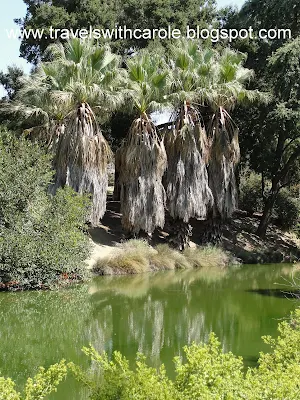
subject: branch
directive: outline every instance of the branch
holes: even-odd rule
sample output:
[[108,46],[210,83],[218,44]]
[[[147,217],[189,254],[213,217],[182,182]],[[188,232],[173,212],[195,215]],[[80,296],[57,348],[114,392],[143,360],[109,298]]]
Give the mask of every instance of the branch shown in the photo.
[[300,155],[300,145],[299,148],[292,154],[283,168],[279,174],[279,179],[282,180],[286,176],[289,171],[289,169],[296,160]]

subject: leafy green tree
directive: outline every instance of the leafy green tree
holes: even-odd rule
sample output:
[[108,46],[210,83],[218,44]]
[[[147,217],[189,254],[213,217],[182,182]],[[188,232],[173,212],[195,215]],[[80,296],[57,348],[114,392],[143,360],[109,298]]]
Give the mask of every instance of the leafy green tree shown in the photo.
[[[252,27],[254,32],[254,39],[237,40],[230,45],[235,48],[248,54],[247,66],[255,70],[256,74],[256,78],[262,86],[266,83],[263,75],[267,74],[266,67],[266,58],[280,47],[285,44],[287,40],[296,38],[300,32],[299,14],[300,4],[299,0],[284,0],[279,2],[275,0],[247,0],[240,10],[234,9],[227,10],[223,18],[226,28],[231,28],[242,29]],[[278,29],[282,30],[275,39],[260,39],[257,32],[261,29],[269,30],[272,29]],[[290,30],[291,36],[289,38],[289,32],[282,32],[287,29]]]
[[6,90],[7,94],[9,100],[13,100],[17,92],[22,86],[22,85],[19,78],[23,76],[24,75],[24,71],[20,68],[14,65],[8,67],[8,69],[7,73],[2,73],[4,72],[0,71],[0,83],[4,88]]
[[[165,28],[169,25],[185,31],[187,24],[208,27],[214,19],[216,13],[215,0],[201,0],[195,3],[191,0],[186,1],[180,0],[169,0],[165,1],[159,0],[146,0],[142,2],[135,0],[130,0],[125,3],[119,0],[88,0],[84,1],[76,0],[44,0],[37,2],[33,0],[23,0],[27,7],[27,13],[25,18],[16,21],[22,29],[45,29],[45,35],[41,38],[24,38],[21,43],[21,56],[31,62],[37,64],[40,59],[44,57],[44,53],[49,44],[55,41],[50,39],[49,31],[50,25],[55,29],[76,29],[93,27],[102,29],[113,29],[117,24],[121,26],[125,25],[131,29],[137,28],[142,29],[147,28],[152,29]],[[150,40],[138,39],[113,41],[112,46],[115,51],[125,53],[133,47],[145,48]]]
[[90,26],[106,28],[114,27],[118,21],[120,14],[120,6],[122,3],[118,0],[108,1],[96,0],[89,0],[84,2],[77,0],[56,0],[52,1],[44,0],[37,2],[34,0],[23,0],[27,7],[27,12],[25,18],[16,20],[21,29],[44,29],[44,34],[42,38],[29,37],[28,39],[24,38],[21,43],[20,52],[21,56],[30,62],[36,64],[41,60],[49,44],[53,43],[57,40],[50,38],[50,26],[54,29],[74,29],[89,28]]
[[38,146],[23,138],[17,139],[12,135],[2,130],[0,138],[0,289],[15,288],[42,288],[57,284],[64,274],[67,279],[82,279],[85,275],[84,260],[88,257],[90,248],[87,236],[83,233],[86,217],[89,211],[89,200],[76,194],[69,188],[57,191],[55,197],[46,193],[52,178],[51,159]]
[[[299,165],[298,156],[295,152],[297,147],[297,132],[299,121],[298,105],[299,95],[297,89],[299,60],[297,60],[296,51],[300,26],[299,21],[299,0],[277,2],[273,0],[248,0],[238,13],[228,13],[227,27],[244,28],[251,26],[256,32],[260,29],[290,29],[294,41],[289,45],[283,35],[273,40],[255,40],[237,41],[231,45],[248,54],[247,66],[255,69],[257,88],[273,93],[273,100],[267,105],[254,106],[250,109],[241,107],[233,116],[241,128],[241,135],[242,163],[249,163],[250,167],[261,175],[262,187],[266,205],[263,219],[258,230],[260,236],[265,236],[279,188],[299,181]],[[271,180],[273,188],[271,191],[267,190],[265,180]],[[273,53],[282,51],[281,61],[279,61],[279,53],[277,53],[277,62]],[[295,53],[291,50],[295,46]],[[287,89],[282,89],[285,84]],[[271,57],[269,63],[267,57]]]
[[273,108],[269,112],[266,117],[267,123],[260,121],[263,125],[263,132],[273,136],[273,142],[274,150],[273,163],[269,170],[272,186],[267,196],[263,216],[257,232],[261,236],[265,235],[276,199],[281,188],[292,182],[294,170],[300,155],[299,129],[300,125],[300,92],[298,83],[300,78],[300,65],[299,61],[300,41],[300,37],[283,46],[270,58],[268,66],[269,81],[271,86],[274,98]]

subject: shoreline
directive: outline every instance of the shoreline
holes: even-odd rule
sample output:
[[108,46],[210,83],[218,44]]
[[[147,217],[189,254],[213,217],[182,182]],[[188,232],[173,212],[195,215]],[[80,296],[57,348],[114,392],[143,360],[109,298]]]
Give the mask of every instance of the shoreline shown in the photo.
[[[225,262],[225,265],[248,264],[295,263],[299,262],[300,258],[300,241],[296,239],[290,234],[282,231],[274,225],[271,225],[264,240],[255,234],[259,221],[259,217],[254,217],[244,216],[237,213],[231,221],[222,227],[222,242],[218,248],[221,268],[224,268],[224,257],[231,261]],[[121,222],[120,204],[110,196],[107,203],[107,210],[100,226],[89,230],[89,234],[93,245],[93,250],[90,258],[86,261],[88,270],[92,271],[98,263],[102,264],[99,274],[124,274],[133,273],[128,266],[122,271],[118,266],[121,256],[122,246],[131,241],[123,242],[123,232]],[[203,247],[197,239],[199,221],[192,220],[193,233],[191,245],[191,252],[194,248],[200,257],[201,252],[208,250],[211,246]],[[163,252],[175,252],[172,248],[167,249],[167,240],[166,233],[162,231],[156,231],[153,237],[153,245],[152,249],[158,246],[165,246]],[[144,266],[141,272],[150,271],[157,271],[157,265],[144,267],[148,263],[143,261]],[[160,270],[173,269],[173,267],[164,266],[160,263]],[[112,261],[116,256],[116,267],[113,266]],[[201,259],[196,262],[201,265]],[[133,252],[132,246],[128,245],[132,249],[129,251]],[[178,258],[173,253],[173,257]],[[142,257],[138,253],[137,257]],[[107,267],[103,266],[106,262]],[[128,257],[128,248],[126,251]],[[220,256],[221,252],[224,256]]]

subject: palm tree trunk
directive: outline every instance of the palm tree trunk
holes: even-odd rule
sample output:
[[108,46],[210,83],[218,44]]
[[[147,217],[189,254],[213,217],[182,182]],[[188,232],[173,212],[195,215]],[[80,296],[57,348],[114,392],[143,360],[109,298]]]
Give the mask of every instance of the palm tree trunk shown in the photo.
[[120,201],[121,193],[121,187],[119,179],[120,178],[121,164],[121,154],[120,149],[117,149],[116,153],[115,154],[115,170],[114,185],[113,200],[118,201]]
[[130,129],[127,139],[120,149],[120,178],[121,194],[120,196],[121,202],[122,224],[124,231],[129,232],[133,235],[138,235],[141,231],[151,235],[157,227],[163,228],[165,221],[165,191],[161,181],[167,165],[167,157],[163,141],[158,135],[156,128],[147,115],[143,114],[139,118],[134,121]]
[[215,207],[214,206],[214,210],[209,213],[207,220],[201,221],[199,229],[200,237],[200,243],[204,245],[210,244],[214,245],[218,245],[221,243],[222,239],[222,220]]
[[192,237],[192,226],[188,223],[184,222],[183,220],[178,218],[174,219],[170,217],[167,224],[166,225],[166,230],[167,230],[169,234],[168,241],[171,247],[172,247],[177,250],[182,251],[189,246],[190,240],[191,235]]

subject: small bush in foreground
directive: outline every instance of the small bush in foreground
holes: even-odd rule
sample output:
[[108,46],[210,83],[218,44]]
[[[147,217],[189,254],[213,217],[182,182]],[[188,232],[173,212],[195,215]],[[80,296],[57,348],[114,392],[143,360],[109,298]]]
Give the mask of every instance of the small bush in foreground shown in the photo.
[[153,248],[147,242],[140,240],[130,240],[116,247],[116,252],[112,255],[99,259],[94,268],[94,272],[104,275],[121,274],[133,274],[152,271],[182,269],[202,267],[209,267],[216,266],[223,267],[228,266],[231,262],[230,257],[221,249],[215,247],[189,248],[182,253],[171,248],[166,244],[160,244]]
[[0,377],[0,400],[41,400],[51,393],[56,391],[59,384],[65,377],[67,374],[67,367],[63,359],[60,363],[50,366],[48,370],[41,368],[38,374],[33,378],[28,378],[25,387],[23,394],[18,393],[15,388],[15,384],[10,378],[6,378]]
[[6,132],[0,132],[0,289],[41,288],[48,287],[55,283],[62,278],[68,279],[81,279],[85,273],[84,261],[89,253],[89,242],[87,237],[83,232],[89,204],[89,200],[68,188],[58,190],[55,196],[49,195],[47,191],[53,173],[49,157],[37,146],[24,139],[18,139]]

